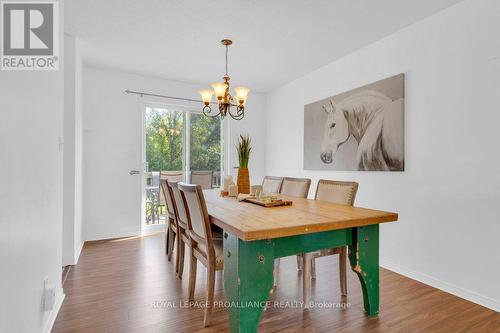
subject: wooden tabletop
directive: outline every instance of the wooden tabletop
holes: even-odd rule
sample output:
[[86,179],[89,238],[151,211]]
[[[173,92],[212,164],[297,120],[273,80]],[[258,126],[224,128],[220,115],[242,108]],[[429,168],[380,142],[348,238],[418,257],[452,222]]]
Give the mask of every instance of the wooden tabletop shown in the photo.
[[397,221],[399,214],[369,209],[335,204],[323,201],[282,196],[285,200],[293,200],[292,206],[286,206],[266,208],[255,204],[244,202],[238,202],[235,198],[225,197],[219,197],[219,190],[205,190],[204,193],[211,222],[243,240],[257,240],[289,236],[375,224],[386,222]]

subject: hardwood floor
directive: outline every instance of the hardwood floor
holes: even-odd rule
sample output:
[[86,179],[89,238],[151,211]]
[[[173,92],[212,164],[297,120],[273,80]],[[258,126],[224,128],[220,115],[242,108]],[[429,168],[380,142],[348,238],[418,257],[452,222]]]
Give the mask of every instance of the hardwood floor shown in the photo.
[[[65,332],[225,332],[229,331],[227,311],[221,306],[214,308],[210,327],[203,329],[203,308],[183,308],[188,292],[188,274],[181,280],[176,277],[174,263],[167,261],[164,249],[164,234],[160,233],[148,236],[86,243],[78,264],[69,271],[64,287],[66,298],[57,318],[52,333]],[[360,284],[352,271],[348,275],[348,297],[344,300],[345,308],[317,308],[311,309],[270,307],[262,316],[258,332],[469,332],[500,332],[500,314],[493,311],[381,268],[380,279],[380,313],[378,317],[368,319],[363,312]],[[339,290],[337,256],[317,259],[317,280],[313,282],[312,299],[321,304],[343,303]],[[295,257],[282,258],[278,287],[269,300],[293,303],[301,300],[301,278],[296,269]],[[195,296],[196,301],[204,302],[205,296],[206,270],[199,264]],[[223,302],[222,272],[216,274],[215,301]],[[170,307],[168,301],[172,301],[175,307]]]

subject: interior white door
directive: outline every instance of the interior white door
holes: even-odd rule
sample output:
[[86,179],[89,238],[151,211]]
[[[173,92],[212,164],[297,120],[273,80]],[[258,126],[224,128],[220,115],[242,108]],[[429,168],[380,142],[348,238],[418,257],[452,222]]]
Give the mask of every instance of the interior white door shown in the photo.
[[84,76],[84,86],[85,98],[83,123],[84,127],[84,200],[83,214],[84,226],[84,236],[86,240],[109,238],[140,234],[142,221],[142,182],[143,176],[142,153],[142,135],[144,104],[140,98],[124,94],[124,90],[128,88],[132,83],[127,81],[128,76],[117,73],[88,69]]

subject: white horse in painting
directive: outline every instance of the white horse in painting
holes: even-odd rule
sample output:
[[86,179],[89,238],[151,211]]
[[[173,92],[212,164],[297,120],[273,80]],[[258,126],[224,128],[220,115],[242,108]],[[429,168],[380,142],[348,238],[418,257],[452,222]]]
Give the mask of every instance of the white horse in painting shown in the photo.
[[329,104],[321,106],[328,115],[325,127],[320,158],[326,164],[332,163],[335,154],[341,145],[345,143],[352,134],[358,144],[357,155],[358,170],[375,170],[398,171],[404,170],[403,109],[403,99],[393,100],[376,91],[367,90],[353,95],[337,103],[330,99]]

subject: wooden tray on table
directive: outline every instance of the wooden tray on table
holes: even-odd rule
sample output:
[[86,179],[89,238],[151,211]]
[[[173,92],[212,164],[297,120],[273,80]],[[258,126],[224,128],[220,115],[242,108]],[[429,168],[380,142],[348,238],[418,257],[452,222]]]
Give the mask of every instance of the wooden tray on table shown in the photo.
[[293,202],[292,201],[279,199],[274,201],[267,201],[269,202],[264,201],[254,198],[247,198],[242,201],[244,201],[249,202],[255,204],[265,207],[269,207],[286,206],[291,206]]

